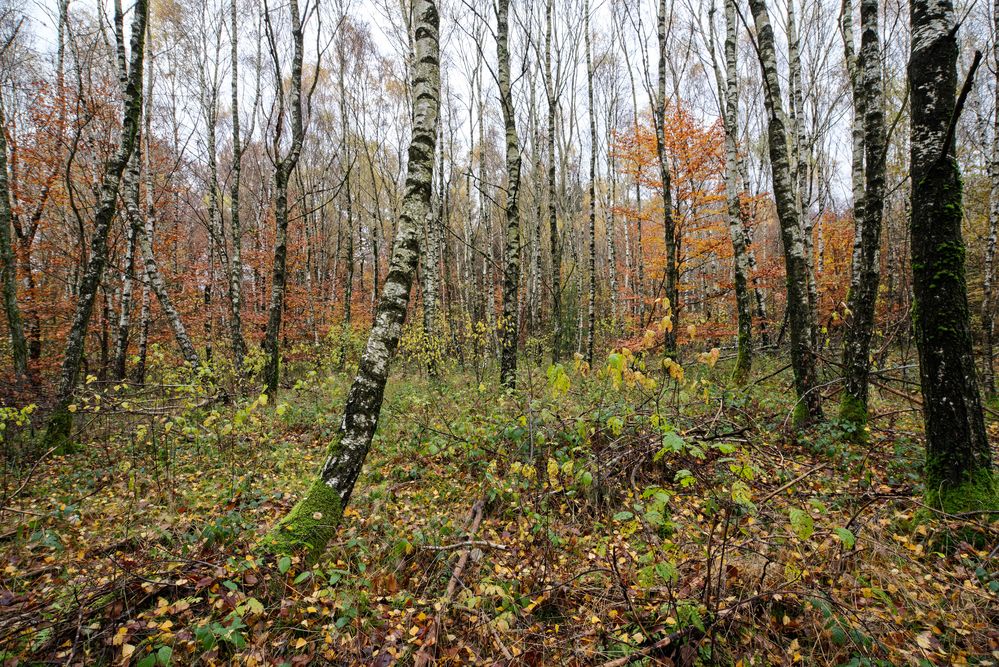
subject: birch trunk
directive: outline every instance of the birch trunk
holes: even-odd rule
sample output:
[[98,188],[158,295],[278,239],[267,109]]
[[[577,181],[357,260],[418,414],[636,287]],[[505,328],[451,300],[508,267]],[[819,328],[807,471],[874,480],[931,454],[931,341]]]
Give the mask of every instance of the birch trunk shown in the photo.
[[877,296],[880,282],[880,247],[885,188],[885,140],[884,101],[879,25],[879,0],[861,0],[861,46],[859,62],[863,116],[864,178],[863,221],[858,233],[860,237],[860,251],[854,253],[853,275],[848,304],[851,318],[844,345],[844,392],[841,400],[840,418],[853,424],[860,439],[866,439],[866,431],[870,350],[875,321]]
[[[805,122],[802,74],[800,54],[800,43],[797,26],[795,0],[787,0],[788,63],[790,108],[789,121],[792,150],[792,175],[796,184],[796,203],[802,231],[802,239],[807,269],[806,275],[807,291],[812,321],[816,320],[818,298],[814,267],[813,236],[813,222],[811,216],[811,199],[809,195],[809,161],[810,153],[805,132]],[[812,335],[812,346],[817,345],[817,329],[813,326]]]
[[590,7],[588,1],[584,10],[584,42],[586,63],[590,142],[588,194],[589,198],[588,219],[588,266],[589,276],[587,310],[588,320],[585,356],[588,364],[592,367],[594,359],[596,316],[596,169],[597,138],[596,115],[594,104],[593,81],[593,69],[591,49],[590,20]]
[[665,295],[672,313],[673,327],[665,333],[664,346],[666,354],[677,354],[675,333],[678,329],[680,317],[680,306],[678,298],[679,269],[678,262],[678,245],[677,232],[673,214],[672,194],[669,167],[669,159],[666,154],[664,124],[665,120],[666,88],[666,0],[660,0],[657,19],[658,55],[658,73],[656,98],[652,106],[655,116],[655,124],[656,146],[662,186],[664,238],[666,254],[665,279]]
[[[753,352],[752,329],[752,304],[749,288],[750,270],[745,229],[743,223],[740,199],[737,138],[738,132],[738,89],[736,12],[734,0],[725,0],[724,10],[725,14],[726,35],[724,44],[725,64],[724,74],[715,64],[718,92],[725,134],[725,186],[729,223],[729,231],[733,249],[734,279],[738,327],[737,344],[737,359],[733,377],[737,384],[743,384],[748,378],[752,368]],[[714,22],[711,18],[710,50],[713,63],[715,62],[714,33]]]
[[965,247],[961,232],[962,190],[959,167],[954,154],[954,125],[961,110],[956,105],[958,40],[952,0],[912,0],[910,5],[911,45],[908,73],[912,115],[910,133],[912,200],[910,227],[914,301],[913,314],[919,356],[926,440],[925,490],[926,505],[949,513],[999,509],[999,503],[974,362],[965,276]]
[[0,107],[0,256],[2,276],[3,304],[8,325],[12,354],[12,362],[15,375],[19,377],[26,376],[28,368],[28,350],[22,315],[17,300],[16,260],[12,245],[11,228],[12,213],[8,179],[6,125],[2,107]]
[[995,91],[995,106],[993,124],[993,140],[990,173],[991,186],[990,193],[989,227],[984,265],[983,299],[981,314],[983,333],[984,383],[987,396],[992,397],[996,394],[993,352],[994,344],[994,302],[993,285],[996,248],[999,231],[999,12],[999,0],[994,3],[993,54],[997,69],[997,83]]
[[504,237],[504,264],[502,294],[503,314],[501,329],[501,382],[505,387],[514,388],[516,383],[517,349],[519,335],[517,306],[520,271],[520,234],[519,199],[521,160],[515,113],[511,87],[509,40],[509,0],[497,0],[497,33],[498,83],[505,133],[507,184],[507,194],[505,203],[506,225]]
[[768,141],[774,193],[781,232],[786,270],[787,314],[790,327],[792,365],[798,401],[794,411],[794,422],[797,427],[822,419],[821,397],[817,388],[816,362],[812,346],[814,322],[807,292],[807,275],[808,269],[788,150],[788,139],[783,110],[774,34],[764,0],[749,0],[757,32],[758,54],[763,75],[764,101],[768,123]]
[[434,0],[415,0],[415,56],[412,69],[414,110],[412,136],[408,153],[408,170],[402,207],[389,270],[369,337],[344,409],[344,416],[319,476],[306,495],[275,528],[271,536],[276,549],[283,550],[305,547],[318,555],[325,547],[342,518],[376,430],[391,359],[396,349],[406,314],[419,255],[419,239],[422,226],[430,211],[439,106],[440,73],[439,68],[438,15]]
[[[146,169],[147,173],[146,202],[145,216],[138,208],[138,199],[126,198],[126,211],[133,224],[139,227],[139,243],[142,253],[145,274],[150,288],[155,295],[168,322],[184,358],[194,369],[200,365],[200,358],[196,349],[177,310],[173,304],[168,288],[163,278],[154,254],[153,239],[155,227],[155,211],[151,185],[151,176],[147,157]],[[126,179],[130,188],[133,175],[129,174]],[[138,166],[133,178],[138,179]]]
[[145,379],[146,363],[148,348],[148,337],[150,321],[151,305],[150,287],[148,279],[143,271],[141,277],[143,285],[141,299],[139,325],[139,336],[136,355],[137,361],[132,376],[134,382],[143,384]]
[[[141,144],[137,144],[125,176],[125,189],[131,196],[125,197],[125,212],[131,223],[136,226],[147,284],[156,297],[173,333],[184,359],[195,369],[200,365],[200,358],[181,318],[171,299],[170,294],[155,257],[153,244],[156,217],[151,158],[152,139],[151,130],[152,106],[153,100],[152,75],[146,77],[145,111],[142,138],[145,144],[144,153]],[[145,186],[145,212],[139,209],[139,197],[140,159],[144,166]],[[150,70],[152,70],[152,54],[150,54]]]
[[[441,222],[443,187],[442,181],[433,200],[423,227],[423,257],[421,266],[423,281],[423,324],[425,333],[430,336],[437,335],[438,312],[440,288],[440,254],[438,229]],[[438,173],[443,174],[443,167],[439,164]],[[435,367],[431,364],[430,371],[435,373]]]
[[562,241],[558,230],[556,202],[556,165],[555,161],[556,101],[555,85],[552,72],[552,36],[554,20],[554,0],[547,0],[546,9],[546,22],[544,74],[548,106],[547,111],[547,196],[548,228],[551,260],[550,277],[549,282],[552,298],[552,360],[557,363],[562,357],[565,345],[563,330],[562,295],[561,273],[562,269]]
[[[759,320],[759,338],[762,346],[769,346],[770,338],[766,302],[763,290],[759,285],[757,277],[757,265],[750,226],[753,214],[749,208],[740,206],[743,234],[746,244],[746,255],[750,278],[752,283],[754,300],[756,308],[756,314]],[[749,184],[748,169],[744,154],[737,153],[737,166],[739,175],[740,191],[749,193]]]
[[284,113],[284,86],[281,82],[280,63],[275,34],[270,25],[269,14],[265,14],[273,60],[278,78],[278,109],[272,146],[276,161],[274,178],[275,192],[275,238],[271,288],[267,322],[263,343],[266,359],[263,375],[266,392],[271,395],[277,392],[280,370],[279,340],[287,280],[287,248],[289,217],[288,190],[290,178],[300,156],[304,139],[302,104],[303,34],[298,0],[290,0],[289,4],[293,50],[290,84],[291,110],[291,144],[285,157],[279,157]]
[[230,219],[231,247],[229,255],[229,333],[236,371],[240,373],[246,352],[246,345],[242,330],[242,279],[243,275],[242,254],[242,231],[240,217],[240,193],[242,162],[242,144],[239,111],[238,60],[238,33],[237,0],[231,0],[230,5],[231,91],[232,139],[232,171],[230,187]]
[[78,379],[85,346],[86,336],[98,290],[108,258],[107,241],[117,205],[117,200],[123,172],[135,147],[142,111],[142,90],[143,58],[148,7],[146,0],[136,0],[130,42],[131,51],[127,84],[125,88],[123,118],[118,145],[102,176],[88,262],[82,281],[62,365],[57,402],[49,418],[45,439],[48,446],[56,446],[64,452],[74,449],[71,442],[72,414],[68,409]]
[[[851,0],[844,0],[842,27],[844,43],[844,55],[853,98],[853,114],[851,132],[852,149],[851,168],[851,180],[854,203],[854,237],[852,267],[860,267],[862,261],[861,254],[863,233],[864,177],[864,110],[865,100],[857,58],[854,47],[853,16],[853,8]],[[853,271],[851,275],[850,293],[858,289],[859,272]]]
[[[122,279],[122,290],[113,361],[113,375],[116,380],[121,381],[126,377],[126,360],[131,324],[132,299],[135,277],[134,267],[140,221],[132,216],[127,216],[127,238],[124,273]],[[124,188],[124,195],[127,200],[133,200],[137,209],[139,200],[138,171],[137,163],[139,149],[133,152],[126,173]],[[135,172],[133,177],[133,163]]]

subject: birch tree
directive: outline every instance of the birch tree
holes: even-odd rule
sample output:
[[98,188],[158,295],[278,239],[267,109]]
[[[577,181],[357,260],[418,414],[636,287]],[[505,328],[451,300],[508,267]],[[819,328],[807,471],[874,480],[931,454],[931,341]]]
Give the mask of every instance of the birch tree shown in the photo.
[[[958,42],[954,6],[951,0],[910,0],[911,49],[908,70],[911,107],[910,146],[912,197],[910,222],[915,328],[919,357],[926,441],[925,492],[927,506],[952,513],[999,508],[999,494],[992,472],[991,456],[974,362],[965,274],[965,247],[962,235],[962,186],[955,150],[955,125],[962,109],[956,99]],[[966,83],[961,102],[968,91]]]
[[285,90],[279,50],[269,8],[265,5],[265,22],[269,47],[275,71],[276,107],[272,145],[272,157],[275,161],[274,174],[274,198],[275,236],[271,288],[267,322],[263,343],[266,359],[263,375],[266,390],[270,394],[276,393],[279,379],[279,339],[285,296],[289,215],[288,188],[291,175],[296,166],[301,154],[305,131],[303,117],[302,84],[303,52],[303,29],[298,0],[290,0],[289,5],[293,49],[290,82],[291,143],[286,153],[282,155],[282,137],[284,133],[285,109]]
[[[147,55],[148,65],[145,77],[146,89],[144,99],[144,124],[124,176],[125,212],[139,245],[146,282],[155,296],[186,362],[196,369],[201,364],[200,356],[173,301],[155,256],[154,241],[156,214],[151,154],[153,144],[151,126],[153,110],[153,84],[155,65],[151,52]],[[140,207],[140,172],[145,171],[145,205]]]
[[993,10],[993,57],[997,74],[994,97],[992,152],[990,164],[990,194],[989,225],[984,262],[983,299],[981,309],[981,316],[983,333],[984,379],[985,391],[990,397],[995,395],[994,346],[994,278],[996,249],[999,232],[999,2],[995,2]]
[[65,452],[73,448],[69,439],[72,427],[72,414],[69,409],[79,375],[86,337],[98,290],[108,258],[108,237],[117,206],[117,200],[123,173],[135,147],[142,111],[143,60],[148,6],[146,0],[136,0],[131,28],[128,77],[124,92],[122,123],[117,149],[105,168],[100,188],[88,263],[81,282],[79,295],[63,359],[56,404],[49,418],[45,438],[47,446],[56,446]]
[[28,350],[24,330],[23,320],[17,299],[16,274],[16,263],[11,236],[11,204],[8,180],[7,147],[4,112],[0,102],[0,257],[2,276],[3,303],[10,336],[13,368],[16,376],[23,376],[27,374],[28,366]]
[[765,0],[749,0],[756,28],[757,50],[763,76],[764,102],[767,119],[767,135],[774,194],[783,247],[786,276],[787,310],[791,342],[791,359],[797,397],[793,422],[798,426],[822,419],[821,397],[817,389],[816,361],[812,346],[814,322],[808,296],[807,281],[808,267],[799,216],[788,148],[788,138],[778,73],[775,39]]
[[725,37],[724,44],[724,71],[718,66],[715,52],[713,4],[709,14],[710,28],[709,48],[717,82],[719,106],[722,116],[725,140],[725,192],[729,232],[733,249],[734,286],[735,293],[738,329],[737,340],[737,357],[733,377],[738,384],[745,383],[752,369],[753,353],[752,320],[752,298],[750,292],[751,270],[746,229],[743,224],[740,196],[741,191],[738,164],[738,120],[739,98],[736,9],[734,0],[724,0]]
[[585,354],[588,363],[592,366],[594,359],[594,350],[596,318],[596,166],[598,145],[597,140],[596,111],[594,107],[592,45],[590,26],[591,4],[587,1],[584,7],[584,42],[586,66],[590,144],[589,165],[589,175],[588,240],[588,262],[589,278],[587,308],[588,318],[586,350]]
[[841,400],[840,418],[855,425],[857,435],[863,438],[867,418],[868,380],[870,369],[870,346],[874,328],[877,297],[880,280],[880,247],[885,188],[885,137],[884,102],[880,45],[878,0],[861,0],[861,46],[858,65],[861,82],[859,92],[862,99],[864,165],[864,189],[861,212],[862,222],[858,225],[859,251],[854,253],[853,276],[848,303],[850,322],[844,343],[844,392]]
[[415,0],[414,15],[415,44],[412,69],[413,129],[408,151],[408,169],[402,206],[389,269],[358,371],[347,397],[343,417],[319,476],[304,497],[276,527],[272,534],[274,546],[281,551],[304,546],[316,553],[324,549],[340,521],[348,503],[377,427],[391,359],[396,350],[406,314],[419,256],[419,242],[424,222],[430,213],[439,108],[440,75],[439,54],[439,18],[435,0]]
[[230,231],[231,237],[228,272],[229,294],[229,331],[235,366],[238,372],[241,368],[246,351],[246,345],[242,330],[242,280],[243,274],[242,251],[242,230],[240,218],[240,194],[242,167],[242,145],[239,98],[239,73],[237,0],[230,0],[230,59],[232,138],[232,170],[230,186]]
[[673,314],[672,321],[674,325],[665,332],[664,347],[668,354],[676,354],[676,331],[679,324],[679,255],[677,232],[674,217],[669,165],[669,158],[666,153],[665,136],[667,46],[667,5],[665,0],[660,0],[657,15],[658,64],[657,71],[657,86],[653,94],[651,85],[648,86],[654,116],[656,147],[662,187],[665,254],[665,295]]
[[554,0],[546,0],[545,38],[544,53],[544,78],[547,101],[547,131],[546,144],[548,233],[550,248],[550,266],[549,287],[552,299],[551,319],[552,323],[552,345],[551,350],[553,362],[558,362],[564,351],[562,300],[562,241],[558,227],[557,214],[555,145],[556,141],[556,118],[558,98],[557,91],[557,84],[553,77],[552,60],[553,33],[555,16]]
[[516,115],[512,93],[509,42],[509,0],[497,0],[497,27],[496,40],[498,63],[497,77],[504,127],[506,158],[507,191],[504,205],[506,221],[504,238],[503,301],[503,318],[501,328],[501,383],[505,386],[512,388],[516,385],[517,350],[519,334],[517,304],[520,273],[520,231],[519,198],[521,163],[520,147],[516,125]]

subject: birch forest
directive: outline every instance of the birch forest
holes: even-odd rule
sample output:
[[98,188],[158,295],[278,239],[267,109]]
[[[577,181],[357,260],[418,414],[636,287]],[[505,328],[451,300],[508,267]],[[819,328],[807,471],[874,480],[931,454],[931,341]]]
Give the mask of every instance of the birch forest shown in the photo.
[[999,665],[999,396],[996,379],[999,240],[999,0],[0,0],[0,664],[17,665],[417,665],[665,665],[673,667]]

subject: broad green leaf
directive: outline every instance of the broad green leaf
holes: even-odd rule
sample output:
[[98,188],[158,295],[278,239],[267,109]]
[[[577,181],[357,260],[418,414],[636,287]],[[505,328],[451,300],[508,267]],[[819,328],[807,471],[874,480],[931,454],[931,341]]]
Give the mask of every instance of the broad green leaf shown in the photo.
[[850,549],[854,548],[856,541],[855,535],[849,530],[845,528],[835,528],[834,531],[846,548]]
[[807,540],[814,532],[814,521],[808,512],[798,508],[792,508],[789,513],[790,522],[793,532],[802,540]]

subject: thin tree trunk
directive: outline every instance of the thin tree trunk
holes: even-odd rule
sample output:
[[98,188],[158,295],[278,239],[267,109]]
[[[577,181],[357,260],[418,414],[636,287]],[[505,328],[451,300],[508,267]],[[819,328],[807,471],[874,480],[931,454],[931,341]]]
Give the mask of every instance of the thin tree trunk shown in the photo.
[[666,154],[665,137],[666,73],[666,15],[667,9],[666,0],[660,0],[657,19],[658,55],[658,72],[656,97],[653,102],[657,154],[662,186],[665,253],[665,295],[672,313],[673,326],[665,332],[664,347],[667,354],[677,354],[675,330],[679,324],[680,305],[678,298],[679,276],[677,231],[674,217],[671,184],[669,169],[669,159]]
[[11,342],[13,368],[16,376],[25,377],[28,369],[28,349],[21,312],[17,301],[16,268],[16,260],[12,246],[11,231],[12,212],[8,179],[6,125],[2,107],[0,105],[0,254],[4,308]]
[[107,240],[117,206],[117,200],[123,172],[135,147],[142,111],[142,88],[143,58],[148,7],[146,0],[136,0],[130,42],[131,52],[128,79],[125,90],[122,126],[117,149],[108,164],[103,175],[95,218],[88,263],[81,283],[79,296],[67,342],[61,371],[57,402],[49,418],[45,439],[48,446],[56,446],[63,451],[69,451],[73,448],[70,438],[72,426],[72,415],[69,408],[79,375],[87,334],[95,300],[108,258]]
[[[815,279],[812,224],[809,190],[809,150],[805,133],[805,122],[802,75],[800,53],[800,43],[797,28],[795,0],[787,0],[788,61],[789,77],[789,131],[791,135],[792,155],[791,153],[792,176],[796,183],[796,203],[802,229],[802,238],[807,269],[806,276],[807,290],[812,321],[816,322],[818,298],[817,287]],[[813,346],[817,345],[817,328],[812,327]]]
[[995,106],[993,122],[993,140],[990,170],[991,187],[990,192],[989,227],[983,272],[984,272],[983,297],[981,315],[983,335],[984,377],[986,396],[993,397],[996,392],[993,352],[994,344],[994,297],[993,290],[994,270],[997,240],[999,233],[999,0],[994,3],[993,54],[997,69],[997,83],[995,87]]
[[271,289],[267,323],[263,343],[266,359],[263,374],[266,392],[272,395],[277,392],[280,369],[279,340],[287,280],[287,247],[289,218],[288,201],[288,183],[301,153],[304,137],[302,105],[303,32],[299,12],[298,0],[290,0],[291,31],[293,42],[293,52],[291,74],[291,145],[286,156],[280,157],[280,140],[283,130],[284,94],[280,64],[275,35],[270,23],[268,11],[265,16],[273,60],[278,81],[278,110],[273,143],[274,156],[277,161],[274,177],[275,191],[275,222],[276,228]]
[[307,547],[316,555],[323,551],[341,519],[357,480],[377,426],[391,359],[396,349],[406,314],[419,255],[420,232],[430,210],[439,105],[440,74],[439,69],[438,14],[434,0],[416,0],[414,14],[416,39],[412,81],[414,105],[412,138],[409,146],[406,185],[390,266],[371,331],[344,409],[344,415],[319,476],[305,496],[273,530],[272,539],[277,550]]
[[551,350],[553,362],[558,362],[562,357],[565,345],[563,330],[562,291],[561,275],[562,271],[562,241],[558,230],[557,213],[555,148],[556,114],[556,93],[552,70],[552,56],[553,26],[555,18],[554,0],[546,0],[546,21],[544,67],[544,75],[547,99],[547,196],[548,230],[551,262],[549,282],[552,300],[552,346]]
[[[129,215],[127,222],[127,239],[124,272],[122,280],[122,291],[112,370],[115,379],[121,382],[126,376],[126,361],[131,324],[132,298],[135,279],[135,255],[140,223],[139,218]],[[139,207],[139,175],[138,160],[139,148],[137,147],[130,159],[124,182],[124,197],[132,201],[135,208]]]
[[738,100],[737,33],[735,0],[725,0],[725,10],[726,33],[724,45],[725,61],[725,74],[719,76],[719,85],[725,81],[725,95],[719,89],[719,99],[723,109],[726,153],[725,157],[726,193],[729,222],[729,231],[733,247],[734,283],[736,298],[738,329],[738,353],[733,377],[738,384],[745,383],[751,372],[753,357],[752,324],[752,305],[749,290],[750,269],[748,257],[746,236],[741,212],[738,166]]
[[[441,164],[438,168],[439,184],[435,195],[432,199],[433,203],[424,224],[423,233],[423,258],[421,267],[423,280],[423,324],[425,333],[430,336],[437,335],[438,313],[440,294],[440,253],[438,229],[441,223],[442,201],[444,191],[443,174],[443,155],[441,155]],[[434,371],[433,363],[430,372]]]
[[507,183],[507,195],[505,204],[506,224],[504,243],[503,301],[503,316],[501,336],[501,384],[512,389],[516,383],[517,351],[518,340],[517,313],[518,286],[520,275],[520,235],[519,198],[521,158],[511,86],[510,57],[508,41],[509,33],[509,0],[497,0],[497,35],[498,83],[505,130]]
[[[862,257],[864,186],[864,110],[865,100],[861,80],[861,76],[854,47],[853,18],[852,0],[844,0],[842,11],[842,27],[844,43],[844,55],[851,86],[853,101],[853,115],[851,131],[852,148],[851,169],[851,180],[854,203],[854,235],[852,267],[861,267]],[[850,293],[858,289],[859,272],[853,271],[851,275]]]
[[[759,338],[762,346],[770,345],[770,340],[766,302],[764,294],[757,277],[757,265],[752,240],[751,230],[749,224],[754,215],[748,207],[742,206],[740,200],[740,209],[742,222],[743,234],[746,244],[746,256],[756,309],[756,315],[760,322],[759,327],[760,334]],[[748,169],[744,153],[737,153],[737,166],[739,174],[740,191],[749,193],[749,184]]]
[[588,364],[592,367],[594,360],[594,353],[596,318],[596,167],[597,140],[596,115],[594,105],[593,82],[593,69],[591,49],[590,20],[590,6],[588,1],[584,10],[584,37],[587,79],[587,87],[590,142],[588,195],[589,195],[588,221],[588,265],[589,277],[587,306],[588,322],[585,354]]
[[132,378],[136,383],[143,384],[145,379],[151,309],[150,287],[148,278],[143,270],[141,277],[143,285],[141,299],[139,329],[139,337],[137,345],[137,362],[133,371]]
[[784,252],[786,275],[787,309],[791,338],[791,358],[798,401],[793,414],[796,427],[822,419],[821,397],[817,387],[816,361],[812,344],[814,323],[807,293],[807,263],[789,156],[787,131],[783,111],[774,34],[764,0],[749,0],[756,27],[759,58],[763,75],[765,108],[768,120],[768,141],[774,193]]
[[912,0],[910,5],[911,47],[908,69],[911,118],[910,138],[912,197],[910,228],[914,303],[913,312],[919,358],[926,440],[925,495],[928,506],[952,513],[983,509],[999,509],[999,497],[995,482],[974,361],[965,275],[965,247],[961,232],[962,188],[955,148],[954,127],[961,109],[956,104],[958,39],[952,0]]
[[[200,364],[200,357],[173,302],[155,257],[153,244],[156,216],[151,157],[152,142],[151,125],[153,106],[152,70],[153,62],[151,52],[149,58],[150,65],[146,83],[144,126],[142,136],[145,146],[144,153],[141,143],[136,145],[133,157],[125,176],[125,189],[134,196],[125,198],[125,210],[132,224],[137,225],[139,246],[141,250],[144,269],[149,287],[155,295],[174,335],[185,361],[196,369]],[[145,185],[145,212],[139,210],[138,185],[140,174],[140,159],[144,167]]]
[[243,276],[242,253],[242,231],[240,217],[240,192],[242,165],[242,145],[239,112],[238,67],[238,33],[237,0],[231,0],[230,5],[231,85],[232,147],[232,171],[230,187],[230,212],[231,246],[229,257],[229,328],[235,367],[238,373],[241,369],[246,352],[246,345],[242,330],[242,280]]
[[[151,188],[148,182],[151,178],[148,172],[149,166],[147,159],[147,181],[146,206],[144,222],[140,222],[139,239],[145,271],[150,288],[155,295],[170,326],[184,358],[194,369],[200,365],[200,357],[170,296],[169,290],[163,278],[154,254],[153,237],[155,226],[155,212]],[[143,213],[127,199],[126,210],[132,220],[139,221],[143,220]]]
[[880,250],[885,184],[885,141],[884,100],[879,29],[879,0],[861,0],[861,29],[860,70],[862,85],[865,167],[864,171],[863,222],[858,232],[861,236],[860,252],[854,254],[853,277],[848,303],[851,318],[844,345],[844,390],[841,401],[840,418],[853,424],[860,439],[866,439],[868,380],[870,369],[870,348],[875,322],[877,295],[880,282]]

